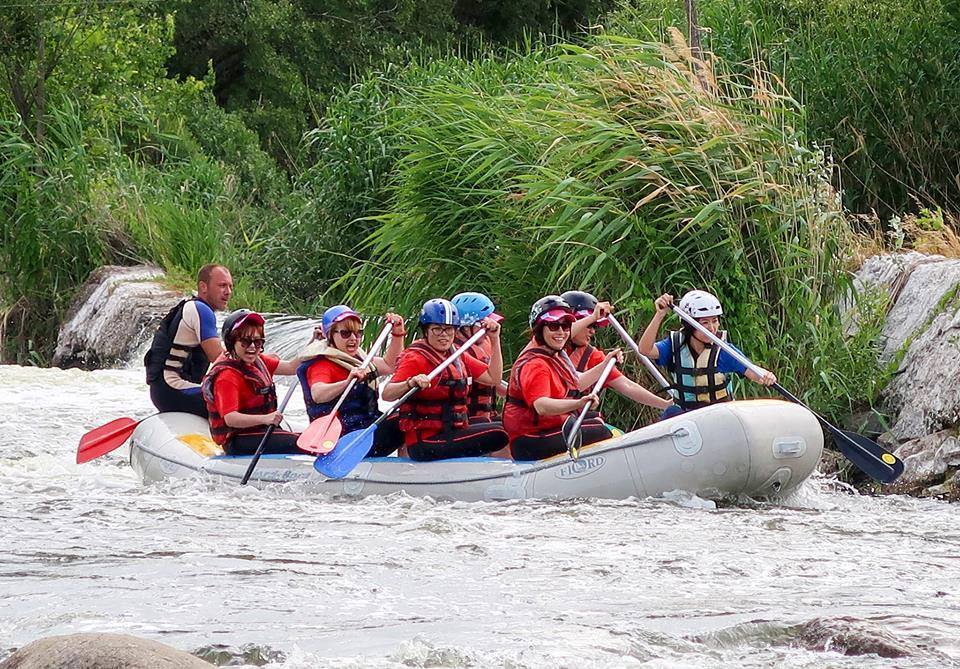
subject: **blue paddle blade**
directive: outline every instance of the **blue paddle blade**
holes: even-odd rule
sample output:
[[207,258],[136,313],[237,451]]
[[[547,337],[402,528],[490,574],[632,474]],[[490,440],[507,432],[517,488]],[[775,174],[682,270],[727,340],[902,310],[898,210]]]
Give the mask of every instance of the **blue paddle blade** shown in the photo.
[[318,456],[314,463],[315,470],[326,477],[332,479],[342,478],[351,472],[363,459],[371,449],[377,428],[375,423],[366,428],[349,433],[340,438],[332,451],[324,455]]

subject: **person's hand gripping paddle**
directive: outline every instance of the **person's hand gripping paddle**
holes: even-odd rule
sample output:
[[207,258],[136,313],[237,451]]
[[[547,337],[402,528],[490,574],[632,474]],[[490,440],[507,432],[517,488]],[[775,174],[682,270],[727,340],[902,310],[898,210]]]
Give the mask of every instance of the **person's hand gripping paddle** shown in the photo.
[[[312,422],[297,440],[297,447],[308,453],[322,455],[330,452],[336,445],[342,433],[342,425],[336,414],[348,395],[359,380],[354,376],[339,397],[337,403],[329,413]],[[360,364],[358,369],[366,369],[380,350],[395,325],[387,323],[384,327]]]
[[[582,438],[581,427],[586,415],[591,408],[591,403],[586,403],[575,418],[572,413],[565,421],[562,428],[562,432],[571,459],[577,461],[579,457],[579,451],[582,445]],[[617,362],[616,358],[612,357],[607,360],[601,373],[590,394],[599,395],[609,375]]]
[[[355,468],[371,449],[377,428],[394,410],[405,402],[420,389],[419,386],[411,389],[398,400],[371,425],[361,430],[357,430],[341,437],[332,451],[324,455],[318,456],[314,463],[314,468],[328,478],[337,479],[344,477]],[[439,365],[426,376],[431,382],[475,343],[487,333],[482,327]]]
[[[804,403],[785,389],[778,382],[771,385],[785,398],[808,409],[832,435],[837,446],[843,455],[868,476],[881,483],[892,483],[903,473],[904,465],[902,461],[875,442],[859,434],[838,428],[830,423]],[[715,344],[759,376],[763,376],[763,371],[733,347],[714,335],[694,318],[674,305],[672,310],[685,322],[695,328]]]

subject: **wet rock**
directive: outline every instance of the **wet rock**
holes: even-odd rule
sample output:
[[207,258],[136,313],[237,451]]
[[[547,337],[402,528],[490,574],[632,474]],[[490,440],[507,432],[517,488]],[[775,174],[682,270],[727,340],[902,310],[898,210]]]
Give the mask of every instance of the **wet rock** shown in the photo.
[[157,642],[121,634],[75,634],[75,635],[51,637],[35,641],[17,651],[0,664],[0,669],[210,669],[212,665],[192,655]]
[[833,619],[815,619],[801,625],[797,631],[802,645],[811,650],[838,652],[848,656],[871,655],[887,658],[899,658],[911,655],[911,649],[881,628],[870,622],[849,617],[842,617]]
[[960,439],[958,439],[956,430],[945,430],[907,442],[896,449],[896,454],[903,460],[905,468],[899,482],[903,485],[923,485],[942,482],[949,469],[960,465]]
[[149,266],[122,267],[104,266],[94,271],[76,297],[60,330],[53,363],[61,368],[80,367],[86,369],[97,369],[127,362],[142,345],[149,340],[162,317],[184,296],[178,292],[169,290],[155,281],[164,276],[162,270]]
[[882,394],[885,409],[892,417],[891,428],[879,436],[878,443],[897,452],[905,461],[906,471],[897,490],[923,493],[923,486],[942,484],[953,463],[958,445],[955,428],[960,424],[960,260],[911,252],[874,257],[867,260],[855,278],[855,285],[862,291],[880,289],[890,297],[890,306],[882,331],[884,345],[880,363],[897,365],[896,372]]

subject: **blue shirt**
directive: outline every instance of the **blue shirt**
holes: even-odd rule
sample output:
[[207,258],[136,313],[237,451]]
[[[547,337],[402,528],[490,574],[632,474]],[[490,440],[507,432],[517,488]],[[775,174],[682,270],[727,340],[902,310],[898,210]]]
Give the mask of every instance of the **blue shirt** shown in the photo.
[[[725,351],[721,349],[717,361],[717,371],[724,374],[735,373],[743,376],[747,370],[746,366]],[[671,338],[668,337],[657,342],[656,345],[659,354],[656,363],[662,367],[668,367],[672,364],[673,354]],[[737,347],[730,346],[742,354]]]

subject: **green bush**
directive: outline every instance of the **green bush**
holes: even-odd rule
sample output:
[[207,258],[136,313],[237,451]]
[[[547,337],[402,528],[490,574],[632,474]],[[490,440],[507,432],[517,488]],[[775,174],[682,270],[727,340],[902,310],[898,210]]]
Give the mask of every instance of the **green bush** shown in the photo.
[[[826,355],[815,364],[805,353],[846,346],[834,305],[846,286],[843,251],[848,229],[828,180],[829,168],[820,153],[807,149],[800,106],[762,70],[727,73],[717,65],[708,90],[701,90],[682,46],[600,36],[582,47],[569,45],[537,49],[508,63],[452,63],[399,75],[389,131],[398,141],[385,211],[369,219],[377,224],[363,250],[364,257],[341,282],[350,300],[363,309],[378,310],[390,305],[412,315],[425,298],[473,289],[489,293],[509,317],[509,351],[522,345],[528,306],[540,295],[582,286],[616,302],[636,332],[649,316],[652,298],[666,290],[679,294],[695,286],[715,290],[727,304],[729,326],[743,347],[831,412],[865,397],[867,369]],[[860,392],[834,397],[837,384],[818,392],[824,374]]]

